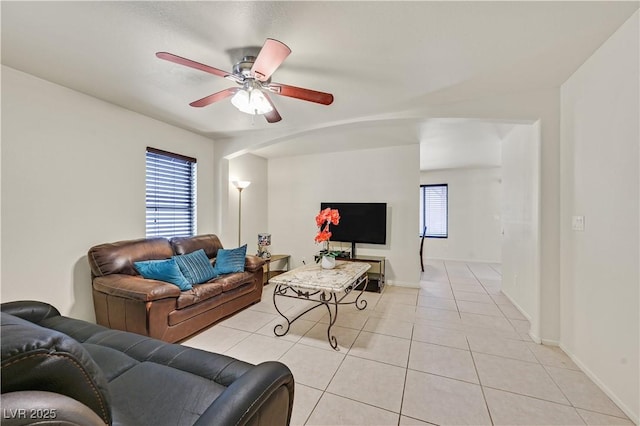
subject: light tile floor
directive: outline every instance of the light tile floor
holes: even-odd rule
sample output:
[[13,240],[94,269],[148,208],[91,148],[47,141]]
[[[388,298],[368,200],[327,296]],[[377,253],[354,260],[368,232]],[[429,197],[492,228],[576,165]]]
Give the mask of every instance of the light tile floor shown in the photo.
[[[500,291],[501,269],[498,264],[429,261],[425,266],[419,289],[387,286],[382,294],[364,293],[369,306],[362,312],[350,305],[341,306],[337,322],[333,329],[339,344],[339,352],[330,348],[326,336],[327,313],[319,308],[300,318],[285,337],[275,337],[272,329],[283,321],[274,308],[271,284],[265,287],[262,301],[186,341],[186,345],[225,354],[253,363],[277,359],[292,369],[296,382],[292,425],[492,425],[633,425],[624,414],[559,348],[534,344],[528,336],[529,322]],[[288,316],[304,310],[305,302],[288,299],[278,303]]]

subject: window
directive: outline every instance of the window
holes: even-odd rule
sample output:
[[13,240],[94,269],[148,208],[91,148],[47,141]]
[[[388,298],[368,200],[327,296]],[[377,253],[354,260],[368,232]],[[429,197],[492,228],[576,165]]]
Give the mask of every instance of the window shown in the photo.
[[426,236],[436,238],[448,238],[448,184],[439,184],[437,185],[420,185],[420,226],[419,235],[421,236],[425,225],[427,230]]
[[196,159],[152,148],[147,146],[146,157],[146,237],[157,237],[194,236],[196,231]]

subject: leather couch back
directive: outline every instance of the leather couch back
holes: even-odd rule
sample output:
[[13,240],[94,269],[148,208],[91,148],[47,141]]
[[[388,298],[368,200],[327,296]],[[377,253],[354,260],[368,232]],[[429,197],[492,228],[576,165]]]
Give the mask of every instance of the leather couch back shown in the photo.
[[91,248],[88,253],[88,258],[93,276],[101,276],[113,274],[117,274],[138,275],[133,263],[137,261],[166,259],[172,257],[174,253],[168,240],[164,238],[147,238],[143,239],[123,241],[98,245]]
[[222,244],[217,236],[213,234],[208,234],[206,235],[202,235],[191,237],[175,237],[170,240],[171,245],[175,254],[181,255],[190,253],[203,248],[209,259],[216,258],[218,250],[223,248]]

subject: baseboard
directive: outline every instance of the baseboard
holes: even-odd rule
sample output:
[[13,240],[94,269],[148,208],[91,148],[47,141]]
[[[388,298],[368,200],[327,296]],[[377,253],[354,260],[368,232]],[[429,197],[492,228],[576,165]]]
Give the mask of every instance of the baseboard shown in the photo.
[[[537,344],[541,344],[541,343],[555,346],[559,346],[557,342],[554,344],[549,341],[544,340],[539,336],[533,333],[531,325],[530,328],[527,333],[532,340]],[[531,317],[522,309],[518,303],[514,301],[512,297],[510,297],[507,293],[501,292],[512,304],[527,320],[531,324]]]
[[426,261],[430,260],[445,261],[459,262],[470,263],[480,263],[497,264],[501,264],[503,260],[494,260],[472,259],[466,259],[444,258],[436,257],[428,256],[430,257],[423,259]]
[[527,334],[532,340],[534,342],[537,344],[541,344],[542,342],[541,338],[537,335],[532,332],[530,327],[530,329],[527,333]]
[[420,288],[420,286],[419,282],[412,282],[393,280],[386,280],[385,285],[389,285],[394,286],[412,288]]
[[501,290],[502,294],[506,297],[527,320],[531,323],[531,316],[523,310],[517,302],[508,294]]
[[[531,328],[528,334],[531,339],[538,344],[542,344],[550,346],[556,346],[563,350],[578,367],[629,417],[629,419],[637,425],[639,424],[639,417],[638,413],[633,413],[631,409],[624,404],[622,402],[605,384],[574,355],[564,347],[560,341],[548,339],[542,339],[538,336],[532,333]],[[518,311],[530,321],[530,318],[512,298],[505,293],[503,293],[518,310]]]
[[561,342],[558,346],[559,346],[580,369],[622,410],[629,418],[636,425],[640,424],[640,417],[639,413],[635,413],[618,398],[614,392],[610,389],[577,357],[567,349]]

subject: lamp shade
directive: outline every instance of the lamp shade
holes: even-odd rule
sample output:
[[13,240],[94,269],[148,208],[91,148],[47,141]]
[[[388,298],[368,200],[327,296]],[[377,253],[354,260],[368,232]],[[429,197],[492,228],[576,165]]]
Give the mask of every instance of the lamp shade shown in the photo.
[[231,99],[232,104],[241,111],[253,115],[261,115],[272,111],[273,107],[262,92],[261,90],[257,89],[248,90],[244,89],[240,89]]
[[234,186],[235,187],[240,190],[247,188],[251,183],[252,182],[248,181],[235,180],[231,182]]
[[259,233],[258,236],[258,245],[262,247],[269,246],[271,245],[271,234],[265,233]]

